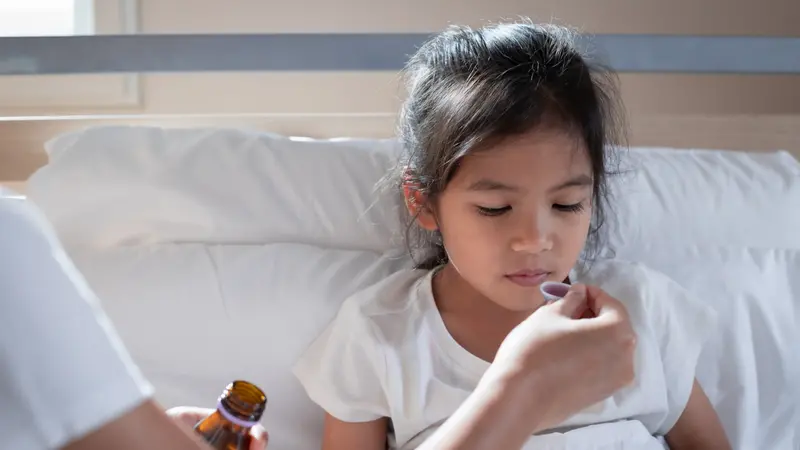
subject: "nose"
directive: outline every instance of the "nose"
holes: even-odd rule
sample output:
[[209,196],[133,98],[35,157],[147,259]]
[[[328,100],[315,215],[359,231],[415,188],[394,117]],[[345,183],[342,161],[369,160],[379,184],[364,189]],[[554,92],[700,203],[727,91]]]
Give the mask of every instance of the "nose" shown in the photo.
[[512,250],[516,252],[539,253],[551,250],[553,246],[552,234],[546,218],[541,215],[532,215],[523,220],[517,225],[511,245]]

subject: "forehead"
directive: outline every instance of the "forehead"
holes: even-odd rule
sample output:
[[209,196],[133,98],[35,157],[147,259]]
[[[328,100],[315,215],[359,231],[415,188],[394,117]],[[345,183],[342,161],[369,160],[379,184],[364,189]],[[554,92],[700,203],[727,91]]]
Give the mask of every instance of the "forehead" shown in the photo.
[[579,175],[591,175],[591,164],[585,148],[579,139],[564,132],[532,131],[517,136],[511,137],[463,158],[451,183],[459,185],[467,185],[483,178],[535,189],[535,185],[550,186]]

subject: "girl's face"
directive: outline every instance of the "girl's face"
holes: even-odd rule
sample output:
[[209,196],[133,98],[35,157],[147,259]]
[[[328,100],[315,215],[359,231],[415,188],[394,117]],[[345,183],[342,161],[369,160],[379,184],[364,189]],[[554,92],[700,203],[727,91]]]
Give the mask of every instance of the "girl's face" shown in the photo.
[[477,152],[462,159],[456,174],[431,207],[419,215],[419,225],[429,229],[439,229],[450,260],[450,271],[455,272],[458,279],[499,306],[512,311],[523,311],[538,308],[543,302],[538,286],[545,281],[563,281],[576,262],[584,246],[590,226],[593,188],[590,161],[579,141],[566,133],[535,131],[508,139],[485,151]]

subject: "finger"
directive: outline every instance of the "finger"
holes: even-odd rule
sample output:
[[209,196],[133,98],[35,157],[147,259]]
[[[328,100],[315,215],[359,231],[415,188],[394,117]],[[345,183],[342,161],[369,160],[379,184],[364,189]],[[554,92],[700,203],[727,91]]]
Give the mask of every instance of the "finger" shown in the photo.
[[561,315],[574,319],[579,318],[587,308],[587,295],[586,286],[582,284],[576,284],[571,286],[566,295],[560,300],[553,303],[552,308]]
[[166,411],[166,414],[178,423],[188,427],[193,427],[200,421],[204,419],[214,411],[210,409],[191,407],[174,407]]
[[587,289],[587,306],[594,312],[595,318],[602,322],[614,322],[627,321],[627,311],[624,305],[618,300],[604,292],[603,290],[595,286],[589,286]]
[[184,406],[180,406],[171,408],[166,411],[167,414],[172,416],[187,415],[192,415],[205,416],[209,415],[215,411],[214,409],[201,407]]
[[249,450],[263,450],[267,448],[268,444],[269,436],[265,429],[261,426],[257,426],[250,430],[250,433],[252,437],[251,445]]

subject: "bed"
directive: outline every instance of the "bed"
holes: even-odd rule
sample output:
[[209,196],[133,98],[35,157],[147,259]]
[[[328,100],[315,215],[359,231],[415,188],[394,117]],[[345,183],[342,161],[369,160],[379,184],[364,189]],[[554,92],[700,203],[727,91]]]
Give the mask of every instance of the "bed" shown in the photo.
[[[37,203],[54,224],[75,261],[102,301],[164,405],[212,405],[221,388],[232,379],[246,378],[265,388],[270,399],[264,422],[272,434],[271,449],[287,450],[317,448],[322,417],[287,370],[297,356],[328,321],[346,296],[409,264],[402,256],[401,205],[395,195],[377,193],[373,186],[397,157],[393,112],[351,112],[345,106],[353,90],[335,96],[345,112],[244,114],[103,115],[56,117],[8,117],[0,120],[2,179]],[[800,449],[800,237],[800,114],[675,114],[631,116],[632,147],[625,157],[631,174],[614,182],[615,191],[624,194],[605,256],[638,260],[666,273],[712,305],[722,319],[718,334],[706,345],[698,375],[737,449]],[[220,62],[197,56],[178,68],[167,58],[109,58],[97,56],[92,71],[218,70]],[[50,45],[101,45],[112,55],[116,45],[164,54],[164,41],[200,44],[178,36],[149,40],[132,37],[105,41],[39,42],[43,50]],[[692,72],[691,61],[677,60],[654,66],[648,58],[621,61],[623,71]],[[341,70],[333,66],[308,68],[310,56],[290,67],[238,66],[235,59],[226,61],[228,70]],[[41,74],[86,72],[89,62],[55,58],[65,64],[39,65]],[[765,67],[726,67],[724,61],[715,67],[694,66],[698,73],[757,72]],[[608,39],[606,51],[613,55],[633,46]],[[652,36],[638,36],[654,49],[670,43]],[[43,61],[54,51],[27,49]],[[370,70],[364,58],[347,69]],[[800,74],[797,67],[778,65],[785,73]],[[393,86],[381,94],[393,99]]]

